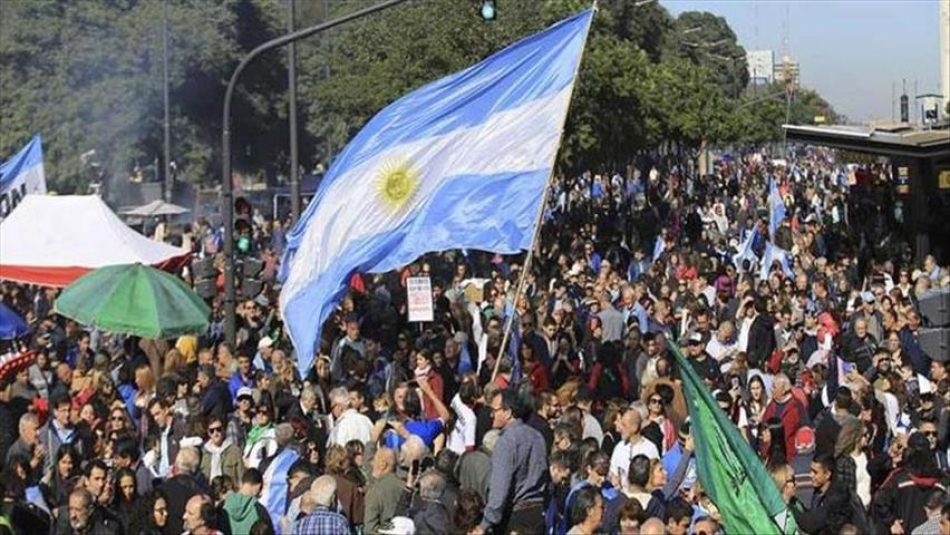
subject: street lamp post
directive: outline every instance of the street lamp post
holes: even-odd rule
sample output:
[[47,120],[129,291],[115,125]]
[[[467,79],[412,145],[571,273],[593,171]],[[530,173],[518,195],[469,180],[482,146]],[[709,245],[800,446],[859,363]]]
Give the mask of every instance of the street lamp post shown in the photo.
[[[290,42],[288,48],[289,124],[290,164],[290,180],[291,216],[294,223],[298,220],[300,213],[300,186],[298,168],[297,116],[296,73],[296,48],[295,43]],[[288,0],[287,29],[289,34],[294,33],[295,0]]]
[[164,0],[163,5],[163,18],[162,35],[163,57],[163,89],[164,111],[164,181],[165,188],[164,195],[166,202],[171,202],[172,198],[173,180],[171,175],[170,156],[170,120],[169,99],[168,54],[168,0]]
[[241,75],[250,62],[265,52],[291,43],[320,32],[406,2],[408,0],[388,0],[381,3],[326,22],[300,30],[266,42],[255,48],[243,58],[234,71],[227,86],[223,107],[222,138],[222,182],[225,265],[225,326],[225,337],[229,343],[234,344],[236,337],[235,312],[234,259],[233,183],[231,174],[230,113],[234,89]]

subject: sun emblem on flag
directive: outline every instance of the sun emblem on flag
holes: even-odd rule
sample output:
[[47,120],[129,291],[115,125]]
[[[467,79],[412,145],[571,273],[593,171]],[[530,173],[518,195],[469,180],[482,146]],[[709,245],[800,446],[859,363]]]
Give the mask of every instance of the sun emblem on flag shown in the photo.
[[419,173],[407,159],[395,159],[387,162],[381,166],[378,172],[378,188],[383,203],[394,211],[399,210],[406,206],[418,189],[419,183]]

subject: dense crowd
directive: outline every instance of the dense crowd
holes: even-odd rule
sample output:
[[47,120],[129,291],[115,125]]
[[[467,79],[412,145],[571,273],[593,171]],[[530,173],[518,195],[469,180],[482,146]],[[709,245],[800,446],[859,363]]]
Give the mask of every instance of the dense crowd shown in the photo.
[[[95,534],[314,534],[379,533],[714,534],[728,531],[697,477],[697,459],[680,376],[669,345],[681,346],[691,366],[767,467],[802,533],[949,533],[950,355],[927,354],[919,343],[919,299],[950,287],[950,272],[930,257],[915,265],[904,242],[887,167],[845,167],[826,151],[799,149],[780,162],[754,152],[720,160],[711,175],[694,176],[667,159],[638,162],[626,176],[590,174],[555,180],[533,264],[523,275],[520,255],[505,256],[465,250],[428,255],[397,273],[352,276],[348,294],[326,326],[312,366],[302,375],[277,311],[277,273],[287,225],[266,220],[247,205],[238,206],[240,255],[263,259],[263,292],[239,303],[237,344],[223,342],[221,297],[215,298],[213,324],[207,333],[165,341],[111,335],[58,316],[52,309],[58,291],[0,282],[0,299],[28,319],[34,331],[18,343],[36,352],[34,361],[0,376],[1,531]],[[435,322],[408,323],[406,278],[431,277]],[[202,222],[165,236],[206,258],[219,256],[220,232]],[[501,350],[509,321],[511,345]]]

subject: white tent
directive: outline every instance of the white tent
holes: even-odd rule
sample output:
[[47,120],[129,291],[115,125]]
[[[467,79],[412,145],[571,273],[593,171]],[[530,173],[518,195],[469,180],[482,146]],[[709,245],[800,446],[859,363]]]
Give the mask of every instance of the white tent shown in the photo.
[[133,208],[120,211],[122,215],[142,217],[152,217],[172,215],[178,215],[190,212],[188,209],[159,199],[138,207]]
[[189,251],[146,238],[124,224],[98,196],[62,196],[28,195],[0,225],[0,279],[49,286],[65,286],[91,270],[108,265],[138,263],[172,269],[183,265],[189,258]]

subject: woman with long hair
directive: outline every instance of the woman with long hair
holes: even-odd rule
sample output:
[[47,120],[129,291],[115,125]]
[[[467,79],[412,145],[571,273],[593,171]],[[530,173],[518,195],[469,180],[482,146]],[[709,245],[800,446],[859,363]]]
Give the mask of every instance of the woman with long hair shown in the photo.
[[786,447],[784,428],[780,419],[775,416],[760,424],[759,441],[758,453],[760,457],[766,464],[766,468],[770,469],[775,466],[781,465],[787,463]]
[[48,504],[55,509],[66,504],[69,494],[75,485],[79,473],[81,458],[75,447],[71,444],[64,444],[57,450],[52,468],[43,478],[40,485]]
[[128,468],[120,468],[115,472],[112,510],[116,513],[122,526],[124,531],[131,533],[129,530],[132,517],[136,515],[136,510],[139,505],[136,476],[134,472]]
[[337,496],[341,506],[342,512],[347,518],[353,528],[362,525],[364,510],[364,494],[358,483],[352,479],[349,473],[352,465],[346,449],[342,446],[334,445],[327,450],[325,464],[325,474],[333,477],[337,485]]
[[364,460],[365,447],[362,441],[358,439],[354,439],[347,442],[345,448],[350,461],[347,475],[361,487],[365,487],[367,483],[367,475],[364,468]]
[[168,499],[163,490],[159,489],[155,489],[143,499],[139,501],[138,506],[130,521],[127,533],[138,535],[162,535],[167,523],[169,517],[168,504]]
[[749,378],[748,385],[748,389],[749,395],[747,405],[748,415],[750,427],[753,436],[758,436],[758,431],[762,416],[769,402],[769,395],[768,391],[765,387],[764,381],[760,375],[756,374]]
[[[849,414],[835,417],[841,427],[836,439],[834,448],[835,466],[834,476],[837,483],[850,492],[857,492],[857,463],[853,455],[861,451],[864,428],[860,420],[856,417]],[[870,488],[870,482],[868,478],[866,493],[869,502]],[[864,464],[866,468],[866,458]]]

